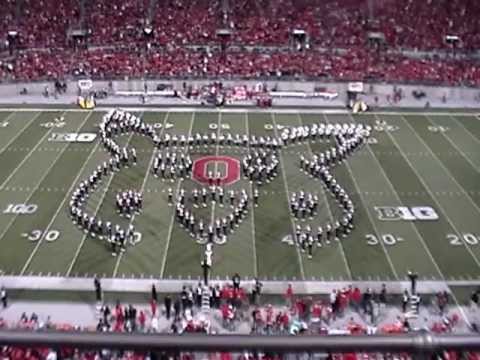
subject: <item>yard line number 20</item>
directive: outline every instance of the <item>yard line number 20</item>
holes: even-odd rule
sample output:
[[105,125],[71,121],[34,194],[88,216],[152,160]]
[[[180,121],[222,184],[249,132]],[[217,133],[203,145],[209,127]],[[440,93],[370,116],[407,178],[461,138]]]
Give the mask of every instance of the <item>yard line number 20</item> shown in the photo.
[[471,245],[479,245],[480,243],[480,236],[472,233],[453,234],[451,233],[446,235],[447,240],[448,240],[450,245],[454,246]]

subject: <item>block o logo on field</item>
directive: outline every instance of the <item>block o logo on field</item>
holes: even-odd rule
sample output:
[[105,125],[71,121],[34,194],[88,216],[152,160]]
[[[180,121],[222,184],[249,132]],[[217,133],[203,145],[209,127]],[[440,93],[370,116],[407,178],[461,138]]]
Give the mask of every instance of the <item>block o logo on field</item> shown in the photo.
[[215,176],[214,170],[215,166],[222,175],[220,182],[221,185],[230,185],[236,182],[240,179],[240,163],[238,159],[228,156],[204,156],[194,161],[192,169],[192,178],[198,182],[205,184],[209,184],[208,174],[211,170],[214,176]]

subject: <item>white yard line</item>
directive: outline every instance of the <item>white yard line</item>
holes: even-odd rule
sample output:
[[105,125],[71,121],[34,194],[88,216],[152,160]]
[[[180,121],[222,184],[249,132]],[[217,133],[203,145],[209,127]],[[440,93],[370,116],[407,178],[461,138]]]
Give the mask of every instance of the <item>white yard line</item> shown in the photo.
[[[86,240],[88,236],[88,234],[84,234],[81,241],[67,270],[65,274],[66,277],[70,277],[73,267],[77,260]],[[109,179],[108,180],[103,193],[94,211],[93,216],[95,217],[97,214],[102,204],[110,186],[113,179],[116,173],[112,172]]]
[[[141,186],[140,193],[143,194],[145,190],[146,184],[150,175],[152,166],[157,153],[157,148],[153,145],[152,144],[153,148],[152,154],[151,156],[148,167]],[[124,252],[121,252],[117,259],[117,261],[114,268],[112,278],[116,278],[120,264],[121,261],[123,257]],[[163,133],[169,114],[168,111],[164,118],[163,123],[162,130],[161,128],[160,137]],[[129,226],[133,224],[136,215],[134,214],[133,214],[129,222]]]
[[[46,170],[46,171],[38,180],[36,185],[32,189],[24,203],[27,204],[33,196],[38,188],[40,187],[40,185],[49,173],[50,171],[57,162],[64,152],[67,147],[68,147],[69,143],[65,143],[65,144],[62,151],[60,151],[55,159],[49,166]],[[0,243],[3,238],[8,231],[19,215],[17,213],[12,219],[9,223],[4,229],[4,230],[0,236]],[[79,130],[83,125],[83,124],[78,128]]]
[[[432,254],[427,246],[425,241],[419,232],[416,226],[412,225],[420,239],[431,260],[444,281],[446,281],[446,278]],[[464,320],[469,327],[471,327],[471,324],[462,306],[458,302],[453,292],[451,291],[452,297]],[[396,145],[399,151],[406,160],[411,168],[414,169],[412,165],[394,140],[392,135],[388,131],[387,133],[388,135]],[[400,200],[396,191],[393,187],[393,185],[387,177],[388,180],[393,190],[396,195],[398,200],[402,203]],[[425,185],[416,172],[416,170],[414,170],[417,176],[426,188],[429,190]],[[468,249],[471,255],[475,258],[469,247]],[[380,166],[385,176],[386,176],[383,167]],[[372,153],[373,154],[372,150],[370,149],[370,145],[367,145]],[[429,195],[433,198],[432,194]],[[378,117],[375,115],[376,119]]]
[[[461,127],[464,129],[464,130],[472,139],[480,144],[480,139],[477,138],[470,130],[466,128],[458,118],[451,115],[449,117]],[[476,117],[475,118],[478,122],[478,117]],[[456,115],[458,114],[453,114]]]
[[[350,266],[347,260],[342,241],[340,238],[338,242],[338,247],[340,251],[347,273],[349,280],[353,279],[352,278],[352,274]],[[323,186],[320,186],[321,193],[323,197],[331,224],[334,224],[334,218],[328,200],[328,196],[325,192]],[[314,153],[313,152],[309,140],[308,142],[307,140],[306,145],[311,156],[313,157]],[[299,121],[300,126],[304,126],[300,113],[296,113]]]
[[[218,138],[220,133],[221,121],[221,113],[220,111],[218,115],[217,126],[217,142],[215,152],[215,153],[216,158],[219,154],[219,143]],[[212,203],[212,207],[211,220],[210,225],[214,226],[215,217],[216,201]],[[218,161],[215,161],[214,169],[214,173],[213,176],[216,177],[218,170]]]
[[[150,159],[146,174],[145,174],[143,182],[140,191],[141,194],[143,194],[151,169],[154,160],[156,155],[156,150],[155,148],[152,152],[151,159]],[[121,252],[117,259],[113,272],[112,276],[114,279],[117,275],[119,266],[124,253],[122,252]],[[129,222],[129,226],[133,224],[135,218],[135,214],[133,214]]]
[[[378,238],[379,234],[381,234],[378,230],[372,217],[369,210],[368,210],[366,206],[366,202],[363,197],[361,193],[359,191],[359,196],[368,218],[374,230]],[[396,280],[399,280],[399,277],[391,259],[391,258],[385,246],[381,240],[380,242],[381,246],[385,254],[387,260],[392,270],[394,276]],[[360,188],[354,175],[348,163],[346,163],[346,168],[349,173],[356,188],[360,190]]]
[[[457,234],[462,235],[455,226],[453,222],[450,218],[425,182],[411,162],[407,156],[402,154],[403,157],[412,169],[415,174],[426,190],[439,209],[443,212],[448,222],[452,228]],[[462,241],[465,245],[467,250],[470,254],[474,260],[476,264],[480,267],[480,261],[476,257],[470,247],[468,243]],[[386,132],[392,141],[399,150],[402,151],[400,146],[394,137],[390,132]]]
[[[41,112],[39,112],[34,116],[33,116],[31,120],[29,120],[25,126],[13,137],[11,139],[1,150],[0,148],[0,153],[1,153],[11,145],[27,128],[41,115]],[[16,112],[12,112],[7,118],[2,121],[5,121],[11,118],[15,113]]]
[[[269,114],[273,113],[286,114],[294,114],[299,112],[303,114],[349,114],[352,112],[339,105],[335,108],[329,109],[322,107],[311,108],[299,107],[279,108],[261,109],[249,106],[249,107],[230,108],[222,109],[222,112],[231,114],[240,113],[264,113]],[[160,106],[156,107],[122,106],[122,110],[134,112],[164,112],[166,111],[174,113],[195,112],[217,113],[217,109],[206,108],[199,105],[181,107],[177,106],[173,107],[164,107]],[[448,116],[453,114],[460,116],[471,116],[476,117],[480,114],[474,111],[470,112],[454,112],[436,111],[425,112],[420,108],[413,111],[383,111],[369,112],[369,114],[384,115],[413,115],[417,114],[436,116]],[[37,108],[2,108],[1,111],[28,112],[41,112],[45,111],[52,112],[56,109],[39,107]],[[89,111],[102,112],[106,112],[117,106],[110,106],[98,106]],[[66,112],[82,112],[85,110],[73,109],[59,109]]]
[[[297,254],[302,280],[305,280],[305,274],[303,261],[302,257],[298,248],[298,240],[296,237],[296,228],[294,218],[289,215],[290,219],[292,228],[293,237],[295,240],[295,247]],[[282,171],[282,176],[286,193],[287,203],[288,201],[289,212],[291,208],[290,195],[285,171],[284,164],[283,154],[281,149],[279,149],[279,160]],[[279,140],[280,138],[278,135],[277,126],[274,113],[271,113],[271,118],[272,118],[275,135]]]
[[[15,115],[15,112],[10,112],[10,114],[6,117],[4,119],[0,119],[0,124],[5,123],[5,122],[9,123],[10,119]],[[19,131],[22,132],[24,128],[26,128],[32,120],[36,118],[39,114],[36,114],[36,115],[31,118],[33,119],[28,120],[26,126]],[[2,112],[3,110],[0,109]],[[8,128],[8,125],[7,126]]]
[[[73,258],[66,272],[65,276],[68,277],[71,275],[71,272],[78,258],[86,240],[88,236],[88,233],[82,236],[82,240],[77,248]],[[95,218],[99,210],[104,201],[105,197],[116,174],[116,172],[111,172],[109,180],[108,180],[103,193],[94,211],[93,215]],[[133,137],[134,133],[131,133],[126,143],[127,147]]]
[[[255,206],[253,202],[253,184],[250,180],[249,182],[249,186],[251,201],[252,210],[251,213],[251,226],[252,244],[253,248],[252,249],[254,261],[254,277],[257,278],[258,276],[257,253],[256,252],[256,244],[255,221],[255,214],[254,216],[255,210]],[[250,138],[249,122],[248,117],[248,113],[245,113],[245,123],[247,136]],[[250,153],[250,140],[248,143],[248,149]]]
[[[458,147],[452,139],[448,136],[447,132],[442,132],[441,135],[443,135],[446,139],[465,159],[477,172],[480,172],[479,168],[476,164],[472,162],[470,158],[462,149]],[[428,116],[425,116],[430,123],[435,126],[439,126],[437,123]],[[452,121],[455,121],[451,116]]]
[[[423,237],[418,230],[414,223],[409,224],[416,234],[420,242],[424,248],[432,263],[436,269],[437,273],[440,275],[443,280],[447,280],[446,279],[438,264],[429,249]],[[381,170],[384,177],[387,181],[391,189],[392,193],[398,202],[398,203],[403,205],[399,195],[396,190],[386,173],[383,167],[380,163],[374,152],[372,150],[370,145],[366,144],[367,147],[373,158],[376,162]],[[353,122],[355,122],[355,118],[351,117]],[[398,149],[400,153],[402,153],[402,149]]]
[[[361,205],[364,209],[371,224],[377,236],[381,234],[378,230],[369,210],[366,205],[366,201],[365,201],[361,192],[361,188],[358,183],[347,161],[345,161],[345,166],[350,175],[362,203]],[[380,240],[380,244],[388,262],[390,266],[395,279],[399,280],[399,277],[389,254],[383,242]],[[324,116],[326,122],[330,122],[327,117]]]
[[[53,224],[63,207],[65,203],[69,197],[71,192],[82,174],[86,166],[93,155],[100,142],[98,142],[92,149],[89,155],[85,161],[68,191],[66,192],[65,196],[60,204],[51,220],[45,229],[41,238],[37,242],[34,248],[29,257],[22,268],[20,275],[24,275],[24,274],[37,252],[43,241],[43,240]],[[94,112],[90,112],[85,118],[82,125],[85,124],[93,113]]]
[[[12,178],[19,169],[23,166],[26,161],[30,159],[30,158],[38,147],[42,144],[46,137],[51,133],[54,128],[53,127],[48,130],[47,131],[37,143],[29,152],[23,159],[10,174],[0,186],[0,190],[2,190],[5,186]],[[63,152],[65,148],[63,148],[62,152]]]
[[[339,104],[337,108],[327,109],[323,107],[311,108],[293,107],[286,109],[282,108],[268,109],[261,109],[252,107],[226,108],[221,111],[225,113],[271,113],[294,114],[299,112],[313,114],[350,114],[350,110],[346,109]],[[122,110],[138,112],[161,112],[168,111],[173,113],[196,112],[206,112],[211,113],[218,112],[218,109],[206,108],[198,104],[198,106],[172,107],[143,107],[126,105],[122,106]],[[452,114],[451,112],[439,111],[423,112],[421,108],[416,111],[409,111],[403,112],[385,111],[369,112],[369,114],[386,115],[406,115],[425,114],[434,116],[437,115],[447,116]],[[3,108],[0,110],[7,112],[58,112],[58,109],[46,108]],[[90,111],[103,112],[111,110],[114,106],[98,106]],[[473,111],[471,112],[456,112],[453,114],[460,116],[479,116],[478,112]],[[77,109],[61,109],[67,112],[80,112],[83,110]]]
[[402,116],[403,121],[411,130],[415,135],[428,151],[430,153],[431,153],[436,160],[453,182],[457,185],[459,189],[465,196],[470,202],[477,211],[480,218],[480,209],[469,195],[467,191],[463,188],[453,176],[450,171],[441,161],[432,150],[426,143],[420,135],[418,135],[414,128],[410,125],[408,121]]
[[[173,229],[175,218],[175,210],[172,210],[172,215],[171,220],[169,226],[166,245],[165,246],[165,250],[161,265],[160,278],[163,279],[167,260],[169,248],[171,240]],[[192,112],[191,120],[190,125],[189,131],[187,136],[187,140],[185,150],[186,152],[189,149],[188,140],[192,133],[193,129],[194,120],[195,116],[195,112]],[[175,195],[179,192],[180,187],[182,183],[182,180],[180,179],[177,186]]]

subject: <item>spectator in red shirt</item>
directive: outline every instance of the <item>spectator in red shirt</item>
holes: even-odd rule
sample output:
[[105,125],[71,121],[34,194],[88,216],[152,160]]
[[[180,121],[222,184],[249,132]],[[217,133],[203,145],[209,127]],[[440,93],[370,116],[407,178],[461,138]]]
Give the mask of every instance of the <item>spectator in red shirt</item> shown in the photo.
[[306,305],[304,300],[302,299],[297,299],[295,304],[297,316],[301,319],[303,319],[305,318],[306,310]]
[[354,310],[358,312],[360,308],[360,304],[362,299],[362,294],[359,288],[357,287],[355,287],[352,292],[351,297],[351,304],[354,309]]
[[142,309],[139,314],[139,319],[138,319],[140,327],[140,331],[144,331],[146,322],[146,316],[144,311]]
[[293,284],[289,283],[285,294],[286,303],[288,307],[292,307],[293,303],[293,295],[294,297],[292,285]]
[[345,310],[348,305],[348,298],[345,291],[343,289],[342,291],[338,293],[337,297],[338,307],[337,305],[337,310],[339,315],[342,316]]
[[157,313],[157,302],[156,300],[152,298],[150,301],[150,305],[152,317],[155,317]]
[[282,329],[283,331],[287,331],[289,327],[290,321],[290,319],[287,311],[286,310],[283,314],[281,322],[282,322]]
[[318,323],[321,321],[322,317],[322,306],[320,302],[316,302],[312,305],[311,314],[311,319],[313,323]]

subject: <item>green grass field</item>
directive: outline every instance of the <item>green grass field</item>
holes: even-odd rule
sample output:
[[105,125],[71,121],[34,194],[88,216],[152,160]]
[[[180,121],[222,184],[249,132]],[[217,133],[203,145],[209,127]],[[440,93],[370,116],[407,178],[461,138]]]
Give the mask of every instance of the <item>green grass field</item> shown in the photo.
[[[180,134],[210,131],[211,127],[240,134],[274,135],[278,127],[322,122],[360,122],[375,126],[380,119],[389,125],[377,127],[370,145],[361,149],[333,172],[348,191],[356,207],[356,228],[347,239],[316,250],[311,260],[281,240],[292,232],[295,221],[291,218],[288,205],[289,192],[303,190],[318,193],[320,201],[320,214],[311,222],[314,227],[338,215],[337,205],[324,191],[320,182],[306,176],[298,170],[298,155],[321,151],[329,144],[317,142],[284,148],[281,152],[281,172],[274,181],[260,188],[260,203],[225,244],[216,246],[212,276],[223,278],[237,272],[249,277],[257,276],[263,279],[324,280],[404,280],[407,270],[416,270],[423,279],[458,281],[480,280],[480,120],[475,115],[449,114],[439,115],[416,113],[368,114],[352,116],[346,113],[249,112],[233,111],[212,112],[171,110],[139,113],[145,122],[174,125],[162,131]],[[106,219],[120,222],[115,212],[115,195],[118,190],[127,188],[144,189],[144,213],[135,218],[136,229],[142,233],[141,242],[119,257],[112,257],[104,242],[87,236],[71,223],[67,209],[72,189],[108,157],[98,140],[83,143],[51,141],[58,133],[95,133],[103,112],[19,109],[0,113],[0,269],[4,274],[17,275],[104,276],[115,277],[198,278],[201,274],[200,262],[202,249],[174,220],[174,208],[167,205],[167,187],[178,188],[179,183],[166,183],[152,176],[150,169],[153,147],[145,137],[131,136],[124,139],[139,152],[139,165],[110,176],[88,201],[88,209]],[[439,220],[429,221],[385,220],[380,218],[378,207],[433,207]],[[191,149],[192,156],[223,154],[241,159],[244,149],[212,146]],[[48,127],[53,118],[64,114],[67,123],[62,127]],[[232,188],[251,190],[249,182],[241,178]],[[187,179],[181,186],[190,190],[195,183]],[[29,205],[30,214],[19,214],[17,210],[28,208],[17,204]],[[220,215],[227,208],[203,209]]]

